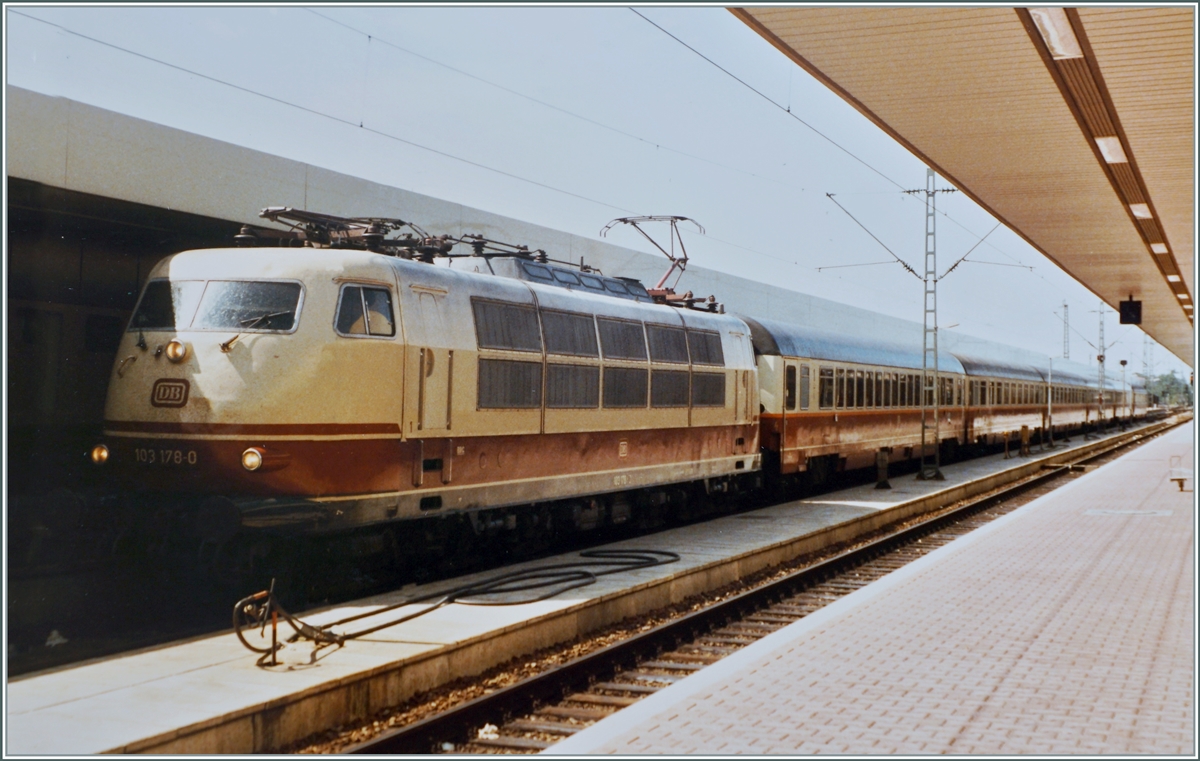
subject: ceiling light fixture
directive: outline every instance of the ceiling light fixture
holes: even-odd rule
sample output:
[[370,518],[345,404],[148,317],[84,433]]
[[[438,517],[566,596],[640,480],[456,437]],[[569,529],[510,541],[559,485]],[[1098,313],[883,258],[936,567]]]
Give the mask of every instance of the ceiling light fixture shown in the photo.
[[1143,203],[1137,203],[1133,204],[1130,204],[1130,209],[1134,216],[1134,217],[1142,219],[1151,219],[1153,216],[1147,204]]
[[1184,293],[1185,294],[1177,294],[1177,297],[1181,300],[1190,300],[1190,296],[1188,294]]
[[1151,248],[1152,252],[1156,254],[1168,254],[1168,249],[1165,243],[1152,243]]
[[1083,57],[1083,52],[1063,8],[1030,8],[1029,12],[1054,59],[1079,58]]
[[1168,282],[1180,282],[1182,278],[1178,275],[1167,275]]
[[1128,160],[1118,137],[1113,136],[1109,137],[1099,137],[1095,138],[1098,147],[1105,161],[1110,164],[1115,164],[1128,163]]

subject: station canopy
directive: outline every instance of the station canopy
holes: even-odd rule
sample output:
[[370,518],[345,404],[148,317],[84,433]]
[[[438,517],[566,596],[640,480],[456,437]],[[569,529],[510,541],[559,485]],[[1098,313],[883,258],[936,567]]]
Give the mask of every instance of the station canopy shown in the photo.
[[1142,329],[1183,361],[1193,365],[1194,229],[1195,222],[1194,5],[1157,7],[1012,8],[1008,7],[776,7],[731,9],[734,14],[1116,310],[1127,298],[1142,302]]

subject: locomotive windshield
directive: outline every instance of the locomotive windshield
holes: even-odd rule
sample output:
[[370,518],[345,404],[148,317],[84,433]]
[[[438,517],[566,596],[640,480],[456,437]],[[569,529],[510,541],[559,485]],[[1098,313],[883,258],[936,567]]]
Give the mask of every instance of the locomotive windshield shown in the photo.
[[165,280],[153,280],[148,284],[130,325],[130,330],[173,330],[178,325],[186,326],[191,320],[204,289],[205,281],[195,280],[170,281]]
[[249,281],[154,280],[149,283],[130,324],[130,330],[230,329],[238,331],[290,331],[294,326],[302,288],[298,283]]

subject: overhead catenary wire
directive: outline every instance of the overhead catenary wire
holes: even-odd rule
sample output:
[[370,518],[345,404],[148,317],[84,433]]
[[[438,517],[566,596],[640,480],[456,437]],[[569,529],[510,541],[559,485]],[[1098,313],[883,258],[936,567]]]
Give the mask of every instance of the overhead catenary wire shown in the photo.
[[[965,262],[968,256],[994,232],[1000,227],[1001,223],[997,222],[997,224],[982,238],[975,244],[937,279],[940,280],[944,278],[956,269],[961,263]],[[977,262],[980,263],[987,263],[985,262]]]
[[888,176],[791,111],[789,107],[783,106],[776,101],[717,63],[713,60],[634,8],[630,8],[631,11],[692,52],[706,61],[792,118],[873,172],[897,187],[904,188],[901,184]]
[[581,114],[438,60],[395,43],[377,35],[363,31],[349,24],[306,7],[307,12],[366,38],[455,73],[570,117],[634,140],[651,147],[724,169],[803,191],[794,184],[674,148],[661,142],[649,139]]
[[826,193],[827,197],[854,221],[877,242],[906,270],[919,280],[922,278],[911,266],[895,253],[837,201],[832,193]]
[[10,8],[8,12],[58,29],[68,34],[193,76],[326,119],[355,128],[481,169],[545,189],[629,214],[639,213],[614,204],[560,188],[413,141],[381,130],[366,126],[364,122],[345,118],[240,85],[144,54],[79,32],[57,23],[36,17]]

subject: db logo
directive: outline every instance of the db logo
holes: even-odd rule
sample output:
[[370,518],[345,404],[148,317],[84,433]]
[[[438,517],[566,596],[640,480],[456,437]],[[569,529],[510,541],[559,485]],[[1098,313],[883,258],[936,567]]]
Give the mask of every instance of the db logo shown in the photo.
[[189,381],[180,379],[159,379],[154,384],[151,394],[151,405],[157,407],[183,407],[187,403],[189,391]]

